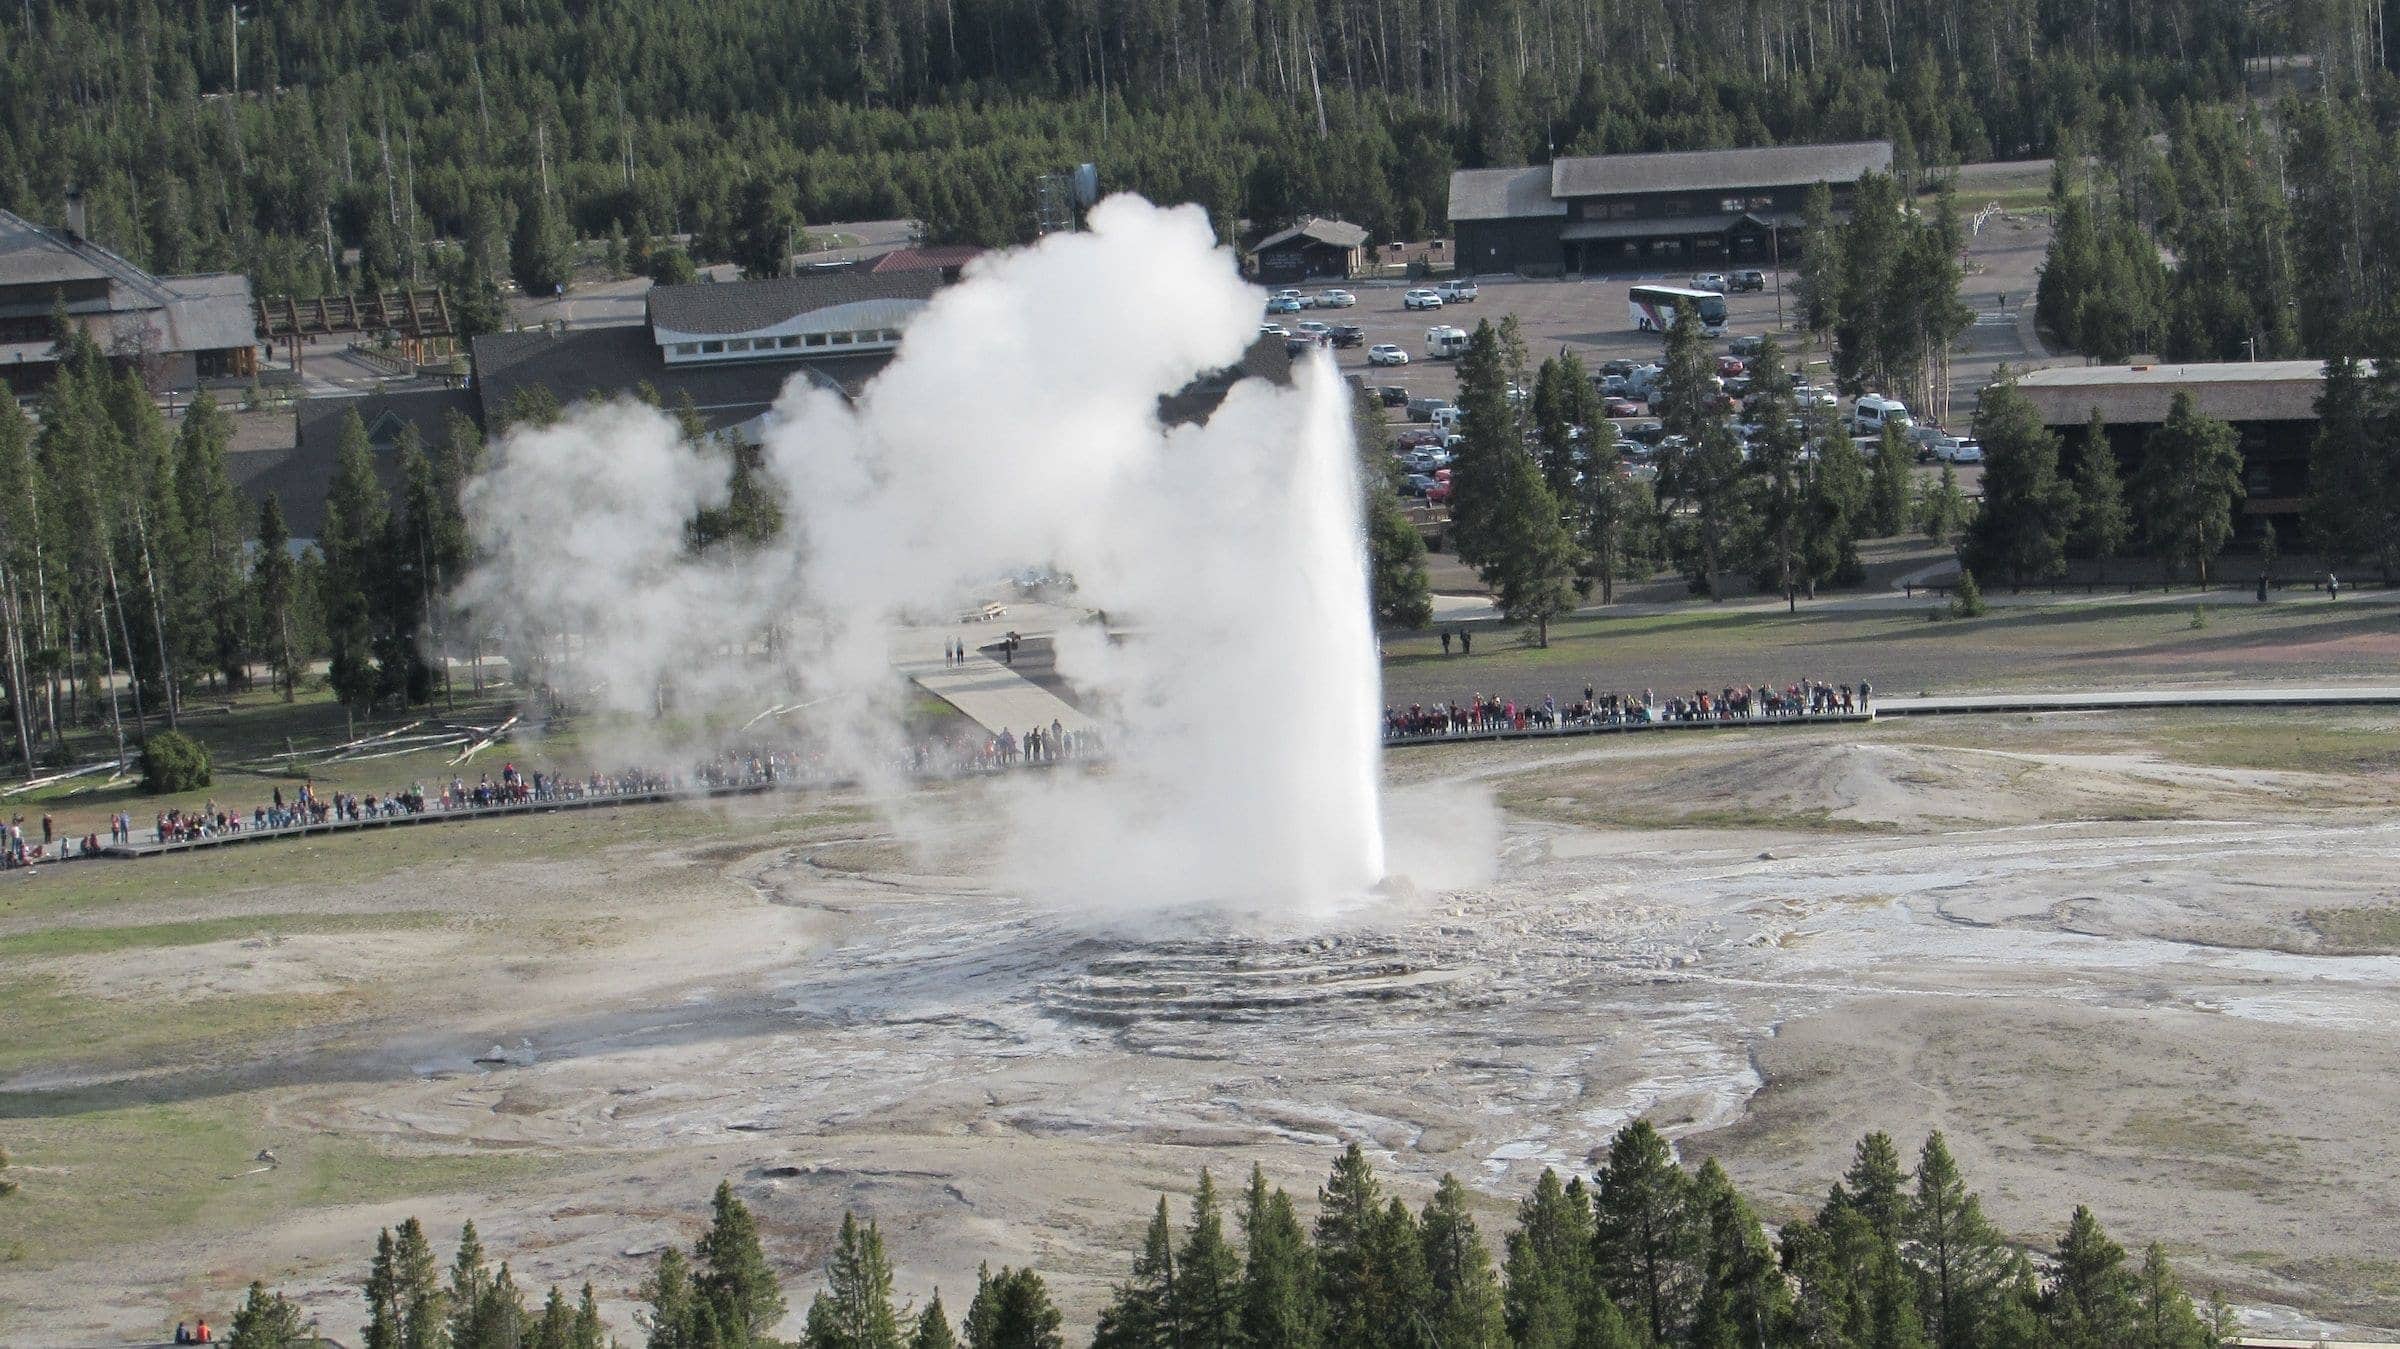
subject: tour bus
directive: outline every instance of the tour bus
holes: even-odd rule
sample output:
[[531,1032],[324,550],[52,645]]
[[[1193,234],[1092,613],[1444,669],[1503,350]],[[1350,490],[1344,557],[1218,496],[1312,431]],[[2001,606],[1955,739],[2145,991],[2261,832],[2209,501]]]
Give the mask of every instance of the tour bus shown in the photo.
[[1727,316],[1725,296],[1708,291],[1660,284],[1631,286],[1629,293],[1629,308],[1635,330],[1665,333],[1672,324],[1676,307],[1689,306],[1697,311],[1704,333],[1711,338],[1722,336]]
[[1453,359],[1464,354],[1468,344],[1469,334],[1461,328],[1445,325],[1428,328],[1425,333],[1426,355],[1428,359]]

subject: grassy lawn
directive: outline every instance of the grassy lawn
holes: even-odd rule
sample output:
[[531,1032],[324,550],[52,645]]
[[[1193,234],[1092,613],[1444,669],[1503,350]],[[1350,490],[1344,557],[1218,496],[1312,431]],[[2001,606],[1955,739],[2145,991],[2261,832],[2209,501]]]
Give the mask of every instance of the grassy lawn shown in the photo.
[[[379,1201],[489,1187],[568,1171],[581,1164],[569,1157],[521,1152],[454,1152],[393,1146],[350,1137],[309,1134],[265,1122],[263,1095],[246,1093],[213,1098],[203,1104],[106,1104],[0,1096],[0,1128],[5,1128],[22,1191],[10,1201],[13,1221],[0,1234],[0,1263],[55,1264],[166,1236],[204,1220],[217,1228],[240,1228],[295,1209]],[[282,1163],[275,1170],[253,1173],[260,1148],[274,1149]]]
[[111,927],[58,927],[0,937],[0,960],[83,955],[139,949],[162,949],[205,944],[228,939],[301,934],[405,930],[432,926],[441,922],[441,915],[425,911],[358,914],[265,913],[222,918]]
[[[77,994],[52,975],[35,974],[0,978],[0,1075],[46,1064],[72,1062],[79,1067],[140,1067],[163,1061],[182,1052],[212,1044],[247,1044],[272,1034],[337,1021],[356,1012],[361,1000],[355,993],[287,994],[208,998],[163,1007],[143,1000],[116,1000]],[[162,969],[162,977],[171,977],[171,966]]]

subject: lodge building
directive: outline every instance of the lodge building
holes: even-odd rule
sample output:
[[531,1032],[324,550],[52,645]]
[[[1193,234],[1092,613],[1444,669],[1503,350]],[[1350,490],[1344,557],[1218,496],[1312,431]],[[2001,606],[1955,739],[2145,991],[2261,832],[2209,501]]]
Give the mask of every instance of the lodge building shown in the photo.
[[231,273],[170,277],[155,276],[86,237],[81,198],[69,197],[67,225],[53,230],[0,209],[0,379],[19,397],[39,393],[56,375],[57,316],[79,326],[120,368],[140,364],[145,382],[159,391],[190,391],[212,383],[246,381],[256,373],[258,355],[251,284],[245,276]]
[[1795,258],[1807,193],[1817,184],[1826,184],[1837,216],[1846,215],[1858,181],[1868,173],[1889,173],[1893,161],[1890,141],[1561,158],[1546,166],[1461,170],[1452,174],[1448,211],[1461,273],[1519,273],[1537,276],[1774,265]]

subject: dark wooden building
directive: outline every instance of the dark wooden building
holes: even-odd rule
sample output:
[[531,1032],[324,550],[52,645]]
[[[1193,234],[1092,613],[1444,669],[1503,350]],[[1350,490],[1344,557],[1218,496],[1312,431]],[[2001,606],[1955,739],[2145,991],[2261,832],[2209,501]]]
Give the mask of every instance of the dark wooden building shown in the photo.
[[0,379],[21,396],[46,388],[55,373],[56,320],[62,312],[119,366],[140,366],[145,381],[157,390],[189,391],[215,383],[240,383],[257,373],[257,352],[250,280],[237,273],[159,278],[84,236],[80,200],[70,199],[68,225],[52,230],[0,209]]
[[2166,420],[2176,393],[2191,394],[2196,412],[2231,424],[2239,436],[2246,496],[2236,515],[2241,534],[2257,533],[2258,521],[2273,519],[2286,542],[2297,541],[2293,530],[2308,488],[2310,448],[2318,427],[2316,403],[2323,387],[2323,363],[2313,360],[2057,367],[2030,371],[2019,377],[2019,387],[2062,442],[2062,459],[2067,472],[2081,461],[2083,432],[2098,410],[2121,471],[2129,476],[2141,462],[2143,442]]
[[1449,210],[1459,271],[1547,275],[1765,266],[1794,257],[1806,194],[1818,183],[1828,186],[1837,213],[1845,213],[1858,180],[1870,172],[1889,172],[1893,155],[1889,141],[1564,158],[1546,166],[1457,171],[1451,179]]
[[1368,234],[1363,227],[1342,221],[1312,217],[1260,240],[1251,251],[1253,271],[1260,282],[1287,283],[1317,278],[1346,279],[1362,274]]

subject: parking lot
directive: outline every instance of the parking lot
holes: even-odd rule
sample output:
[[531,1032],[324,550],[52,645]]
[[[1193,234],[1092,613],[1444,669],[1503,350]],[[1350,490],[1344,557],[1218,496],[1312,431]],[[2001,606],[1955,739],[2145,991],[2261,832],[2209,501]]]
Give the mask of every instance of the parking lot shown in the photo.
[[[1305,295],[1338,285],[1358,298],[1351,308],[1275,315],[1265,320],[1290,328],[1303,319],[1359,326],[1365,337],[1358,346],[1333,352],[1338,368],[1372,386],[1401,386],[1413,397],[1456,398],[1455,361],[1426,357],[1426,329],[1446,325],[1472,330],[1477,322],[1516,316],[1533,362],[1570,350],[1590,369],[1613,358],[1655,362],[1663,348],[1659,334],[1634,331],[1627,300],[1627,288],[1641,282],[1687,283],[1686,273],[1648,273],[1549,280],[1479,276],[1477,300],[1426,312],[1405,310],[1402,298],[1411,287],[1435,283],[1394,281],[1316,282],[1300,287]],[[2019,369],[2049,361],[2031,333],[2030,310],[2037,269],[2050,237],[2045,218],[1991,213],[1969,246],[1962,295],[1976,317],[1952,349],[1951,412],[1942,425],[1963,436],[1972,422],[1976,394],[2004,361]],[[1726,334],[1711,349],[1723,354],[1726,342],[1744,334],[1773,333],[1792,346],[1794,306],[1787,289],[1795,273],[1768,269],[1766,291],[1727,295]],[[1409,355],[1409,365],[1395,367],[1369,365],[1367,349],[1382,342],[1397,345]],[[1962,464],[1957,474],[1970,497],[1979,490],[1980,468]],[[1824,374],[1823,353],[1810,353],[1812,378]],[[1406,423],[1404,411],[1388,410],[1396,428]]]

